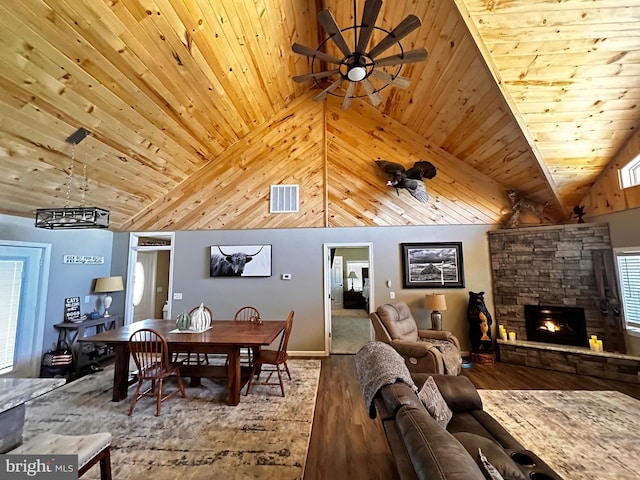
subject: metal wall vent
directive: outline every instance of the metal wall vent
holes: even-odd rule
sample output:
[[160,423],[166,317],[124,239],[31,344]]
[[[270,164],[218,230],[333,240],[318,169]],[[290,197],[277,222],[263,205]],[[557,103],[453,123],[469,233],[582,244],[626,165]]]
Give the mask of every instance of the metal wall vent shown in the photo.
[[270,206],[270,213],[294,213],[299,211],[299,185],[271,185]]

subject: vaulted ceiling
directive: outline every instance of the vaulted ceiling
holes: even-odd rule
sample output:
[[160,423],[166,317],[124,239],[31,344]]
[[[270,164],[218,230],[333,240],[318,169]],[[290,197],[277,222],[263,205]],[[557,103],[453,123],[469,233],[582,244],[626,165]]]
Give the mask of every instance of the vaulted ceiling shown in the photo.
[[[640,1],[604,0],[386,0],[375,25],[390,31],[410,13],[420,18],[423,25],[401,41],[404,49],[426,48],[428,60],[405,65],[400,74],[410,79],[409,89],[384,88],[380,106],[370,105],[366,95],[347,110],[340,110],[341,98],[330,96],[323,102],[313,102],[318,86],[292,82],[292,77],[310,72],[310,60],[291,51],[294,41],[315,49],[327,38],[317,21],[317,12],[328,7],[342,28],[354,25],[354,3],[343,0],[27,0],[0,4],[0,213],[31,217],[36,208],[65,205],[70,164],[74,166],[69,195],[72,206],[81,202],[83,168],[86,164],[85,203],[111,209],[112,230],[134,230],[500,223],[510,206],[504,190],[513,188],[541,202],[550,202],[546,212],[557,222],[567,221],[572,208],[589,198],[602,175],[638,144],[640,85]],[[425,158],[438,167],[438,176],[426,182],[431,198],[426,206],[385,186],[386,177],[373,162],[380,157],[408,165]],[[269,215],[269,184],[294,183],[301,185],[301,206],[298,214]],[[64,140],[81,126],[92,133],[74,149]],[[337,50],[331,40],[322,46],[330,55]],[[365,1],[355,1],[358,21]],[[377,29],[372,45],[385,35]]]

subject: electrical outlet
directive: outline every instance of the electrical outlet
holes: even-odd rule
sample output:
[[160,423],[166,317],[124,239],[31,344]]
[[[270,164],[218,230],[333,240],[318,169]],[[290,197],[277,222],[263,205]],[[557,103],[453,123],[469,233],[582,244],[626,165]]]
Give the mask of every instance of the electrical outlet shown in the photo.
[[91,297],[92,296],[88,295],[84,297],[84,303],[86,304],[90,303],[91,299]]
[[389,296],[391,300],[392,298],[392,300],[396,298],[395,296],[395,292],[391,291],[393,292],[389,292]]

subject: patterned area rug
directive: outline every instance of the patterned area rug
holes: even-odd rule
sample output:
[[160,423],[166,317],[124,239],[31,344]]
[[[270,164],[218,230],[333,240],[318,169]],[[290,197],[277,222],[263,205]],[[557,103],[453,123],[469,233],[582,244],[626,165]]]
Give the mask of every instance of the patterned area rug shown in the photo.
[[566,480],[637,480],[640,476],[640,401],[616,391],[513,391],[479,390],[486,411],[499,421],[520,443],[538,455]]
[[[112,367],[102,372],[79,379],[28,404],[24,434],[25,440],[45,431],[73,435],[109,431],[113,434],[111,458],[113,478],[122,480],[159,479],[302,479],[312,424],[320,372],[320,360],[289,360],[288,364],[292,377],[291,381],[285,376],[285,398],[281,398],[279,387],[255,386],[247,397],[243,391],[238,407],[226,406],[226,387],[223,381],[202,380],[202,386],[192,388],[185,382],[187,398],[177,396],[162,403],[161,417],[155,417],[155,401],[149,397],[139,400],[131,418],[127,414],[134,386],[130,387],[128,400],[111,403]],[[89,469],[83,479],[99,479],[99,467]],[[172,379],[162,390],[168,392],[178,386]]]

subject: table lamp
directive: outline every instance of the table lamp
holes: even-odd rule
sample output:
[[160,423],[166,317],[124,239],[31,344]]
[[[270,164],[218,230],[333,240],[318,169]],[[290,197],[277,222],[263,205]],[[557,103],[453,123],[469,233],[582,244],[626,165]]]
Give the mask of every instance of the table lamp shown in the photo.
[[111,293],[124,290],[122,278],[121,276],[114,276],[112,277],[103,277],[97,278],[95,283],[94,292],[99,293],[107,293],[103,301],[105,310],[103,317],[109,317],[110,315],[108,309],[110,308],[112,301]]
[[353,279],[354,279],[358,278],[356,273],[354,271],[350,271],[347,277],[347,278],[351,279],[351,286],[350,291],[354,291],[353,284]]
[[433,330],[442,330],[442,315],[439,311],[447,309],[446,302],[444,294],[426,294],[425,297],[425,308],[431,310],[432,310],[431,317],[431,325]]

